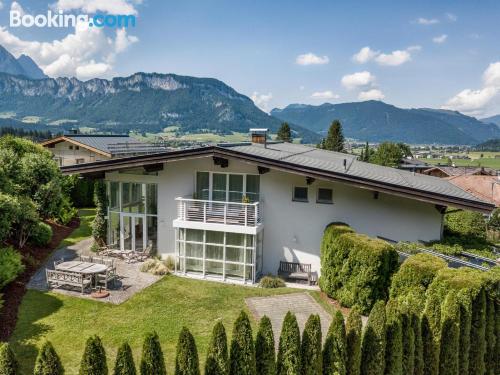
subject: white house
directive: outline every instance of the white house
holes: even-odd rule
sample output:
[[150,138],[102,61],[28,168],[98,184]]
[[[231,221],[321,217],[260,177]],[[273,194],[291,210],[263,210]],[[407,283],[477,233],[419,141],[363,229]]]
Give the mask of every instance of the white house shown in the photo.
[[332,222],[345,222],[358,232],[395,241],[424,241],[439,240],[442,234],[443,213],[447,205],[489,213],[495,206],[478,199],[443,179],[361,162],[352,155],[327,151],[290,143],[261,143],[264,139],[254,135],[252,143],[227,144],[116,159],[63,167],[65,174],[77,173],[94,178],[104,178],[108,185],[109,201],[108,226],[108,245],[130,250],[139,250],[151,244],[162,257],[172,256],[176,261],[177,272],[209,278],[255,282],[259,275],[277,272],[280,260],[312,264],[312,271],[320,273],[320,244],[325,227]]

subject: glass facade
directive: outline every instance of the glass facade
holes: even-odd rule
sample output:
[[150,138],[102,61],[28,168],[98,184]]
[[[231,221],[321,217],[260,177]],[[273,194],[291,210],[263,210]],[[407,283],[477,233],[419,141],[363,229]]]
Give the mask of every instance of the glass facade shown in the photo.
[[231,202],[236,202],[241,203],[246,199],[251,203],[259,201],[260,187],[260,175],[207,172],[202,171],[196,173],[196,180],[195,199]]

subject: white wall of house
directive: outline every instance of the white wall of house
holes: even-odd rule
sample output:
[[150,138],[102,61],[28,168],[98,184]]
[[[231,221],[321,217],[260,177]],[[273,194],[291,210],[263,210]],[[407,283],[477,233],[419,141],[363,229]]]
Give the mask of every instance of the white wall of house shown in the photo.
[[[329,223],[338,221],[346,223],[358,232],[374,237],[379,236],[398,241],[424,241],[437,240],[441,237],[442,216],[435,208],[433,204],[389,195],[381,192],[375,200],[372,191],[349,186],[344,184],[317,180],[309,186],[309,202],[293,202],[292,197],[294,186],[307,186],[305,177],[280,171],[272,170],[260,177],[260,192],[263,214],[263,273],[276,273],[280,260],[295,261],[312,264],[315,271],[319,271],[320,245],[324,229]],[[212,157],[199,158],[166,163],[157,176],[136,176],[125,174],[107,173],[105,178],[114,180],[158,183],[158,251],[162,256],[173,255],[175,248],[175,231],[171,222],[177,218],[177,207],[175,197],[192,196],[194,191],[196,171],[212,171],[257,174],[257,166],[247,163],[230,159],[228,169],[213,165]],[[317,187],[331,188],[333,192],[333,204],[324,204],[316,203]]]
[[71,143],[66,141],[62,141],[54,145],[53,149],[45,146],[48,150],[52,152],[55,158],[61,158],[62,162],[58,165],[63,166],[78,164],[77,160],[81,163],[87,163],[96,161],[107,160],[109,159],[109,157],[93,152],[81,146],[77,146]]

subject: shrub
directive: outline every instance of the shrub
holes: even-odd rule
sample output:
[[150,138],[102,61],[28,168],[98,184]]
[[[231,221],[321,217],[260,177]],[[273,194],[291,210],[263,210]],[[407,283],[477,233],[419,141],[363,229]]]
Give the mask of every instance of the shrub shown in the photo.
[[47,341],[42,346],[37,356],[35,363],[34,371],[34,375],[62,375],[64,372],[60,359],[56,352],[51,343]]
[[259,322],[259,326],[255,342],[256,368],[257,375],[276,375],[276,368],[275,347],[274,336],[270,319],[264,315]]
[[169,273],[170,271],[166,265],[165,266],[165,262],[155,258],[151,258],[149,259],[148,259],[142,264],[140,268],[141,272],[146,272],[150,273],[154,275],[165,275]]
[[33,201],[30,198],[23,196],[18,197],[19,205],[23,208],[19,211],[14,224],[15,238],[17,241],[17,245],[19,248],[23,248],[37,224],[40,220],[36,207]]
[[470,342],[469,363],[469,375],[480,374],[484,374],[485,370],[485,361],[484,361],[486,346],[485,334],[486,318],[486,297],[484,289],[482,289],[472,301],[471,324]]
[[94,186],[94,202],[96,206],[96,215],[92,224],[92,235],[95,241],[100,245],[105,243],[106,237],[106,223],[105,216],[107,211],[107,207],[106,186],[103,181],[97,181]]
[[117,353],[113,375],[136,375],[136,370],[134,361],[132,353],[130,346],[126,341],[119,348]]
[[20,253],[15,250],[11,247],[5,248],[0,248],[0,290],[6,285],[15,279],[24,269],[22,262],[22,258]]
[[323,363],[323,374],[329,374],[346,375],[348,371],[354,370],[349,368],[347,362],[349,354],[345,328],[344,324],[344,320],[341,312],[338,309],[334,315],[328,331],[324,346],[322,359]]
[[402,312],[400,315],[402,335],[402,369],[404,374],[414,374],[415,358],[415,333],[412,316],[406,312]]
[[38,246],[46,246],[51,241],[53,233],[51,227],[43,222],[38,222],[31,233],[30,238],[30,242]]
[[234,324],[230,350],[230,375],[256,375],[255,351],[252,334],[252,331],[248,315],[242,310]]
[[361,353],[362,322],[360,312],[359,314],[359,310],[356,306],[350,310],[347,320],[346,325],[347,363],[346,367],[347,371],[347,375],[359,375],[360,371]]
[[421,320],[418,315],[414,314],[410,314],[411,319],[414,332],[414,375],[424,375],[424,367],[423,346],[421,325]]
[[159,340],[159,338],[156,332],[152,332],[147,334],[143,343],[142,356],[140,366],[140,375],[166,375],[166,371],[164,359],[163,354]]
[[0,243],[7,239],[11,235],[12,228],[18,215],[20,208],[19,204],[16,198],[10,195],[4,194],[0,192]]
[[0,344],[0,375],[17,375],[19,366],[14,354],[11,349],[9,343]]
[[305,325],[303,333],[301,345],[302,371],[302,375],[313,375],[321,373],[322,365],[322,339],[321,324],[319,315],[310,315]]
[[57,215],[57,219],[61,224],[66,225],[74,218],[78,215],[78,210],[72,206],[71,201],[65,196],[64,196],[61,201]]
[[363,334],[361,353],[361,360],[360,375],[383,375],[385,366],[385,327],[386,323],[385,306],[384,301],[378,301],[375,304],[370,313],[366,327]]
[[281,279],[281,278],[269,275],[261,278],[260,283],[259,281],[259,286],[263,288],[279,288],[286,287],[285,281]]
[[384,241],[370,238],[364,235],[354,233],[343,225],[331,225],[325,230],[321,250],[321,259],[322,273],[320,281],[321,288],[329,296],[338,300],[344,306],[358,305],[363,313],[368,312],[378,299],[387,300],[390,280],[398,265],[398,255],[393,246]]
[[205,375],[229,375],[229,362],[226,331],[223,324],[219,321],[214,325],[208,348],[207,357],[205,367]]
[[445,229],[446,233],[463,237],[471,237],[484,239],[486,236],[486,223],[482,214],[478,212],[458,210],[452,210],[454,211],[447,212],[445,216]]
[[[495,367],[498,360],[495,360],[495,350],[496,340],[500,340],[500,337],[495,338],[495,303],[492,297],[487,298],[486,311],[486,352],[485,359],[486,375],[495,375]],[[498,313],[500,314],[500,310]],[[500,345],[500,343],[497,344]]]
[[440,342],[439,369],[439,375],[453,375],[458,374],[459,368],[459,360],[458,356],[459,344],[459,326],[460,322],[459,313],[459,305],[456,291],[452,291],[447,296],[443,304],[443,313],[441,329]]
[[[402,329],[401,318],[395,307],[392,303],[388,303],[386,309],[386,339],[385,362],[385,375],[397,375],[403,373],[403,354]],[[410,372],[405,372],[405,374],[410,374]]]
[[423,374],[428,375],[438,375],[438,356],[436,343],[432,329],[427,316],[424,314],[421,320],[422,354],[424,359],[423,366]]
[[194,338],[190,332],[187,328],[183,327],[181,330],[177,346],[177,350],[175,364],[175,375],[200,375],[198,355],[196,346]]
[[90,336],[87,340],[83,356],[81,361],[79,373],[81,375],[108,375],[108,370],[106,360],[106,356],[105,351],[100,338],[97,336]]
[[301,358],[300,335],[300,330],[295,315],[289,311],[285,316],[280,336],[277,360],[277,375],[299,375],[301,372]]

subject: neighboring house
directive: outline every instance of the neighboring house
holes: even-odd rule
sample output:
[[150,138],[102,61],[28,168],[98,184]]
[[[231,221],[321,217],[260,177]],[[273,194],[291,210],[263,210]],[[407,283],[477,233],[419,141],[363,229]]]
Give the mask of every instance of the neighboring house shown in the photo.
[[418,173],[422,173],[432,167],[428,164],[417,159],[413,159],[405,158],[400,161],[398,168],[409,171]]
[[110,159],[116,157],[121,157],[134,155],[147,154],[166,150],[166,148],[155,144],[143,142],[128,135],[98,135],[76,134],[69,134],[56,137],[47,141],[41,142],[42,146],[47,148],[54,154],[54,158],[60,166],[88,163]]
[[492,203],[497,207],[500,207],[500,181],[497,176],[485,175],[462,175],[460,176],[448,177],[447,180],[478,198]]
[[460,176],[482,175],[487,176],[497,176],[497,172],[495,169],[482,167],[468,167],[446,166],[437,166],[428,169],[422,172],[427,175],[442,178]]
[[302,145],[286,143],[265,143],[265,135],[253,134],[251,143],[217,145],[62,167],[63,174],[79,173],[84,176],[103,179],[107,182],[109,199],[108,224],[108,245],[127,250],[140,250],[151,244],[162,257],[173,256],[177,272],[200,277],[255,282],[259,275],[277,272],[281,260],[312,264],[312,271],[320,273],[320,245],[325,227],[333,222],[344,222],[360,233],[397,241],[426,241],[439,240],[442,234],[443,213],[447,205],[489,213],[494,206],[475,197],[445,180],[358,161],[355,155],[332,152]]

